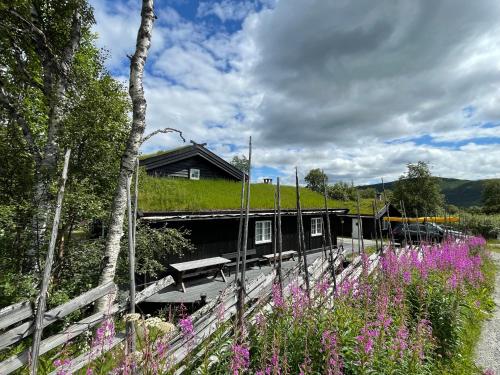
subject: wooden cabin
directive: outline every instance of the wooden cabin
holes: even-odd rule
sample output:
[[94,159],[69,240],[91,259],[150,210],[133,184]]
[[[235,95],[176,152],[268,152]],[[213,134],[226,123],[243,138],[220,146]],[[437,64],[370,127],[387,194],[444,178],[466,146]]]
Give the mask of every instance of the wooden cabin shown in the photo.
[[[158,227],[166,225],[171,228],[186,229],[191,232],[190,239],[195,248],[193,252],[185,254],[181,257],[172,254],[168,260],[169,263],[181,262],[218,256],[222,254],[236,251],[240,216],[239,211],[233,210],[226,211],[190,212],[146,212],[142,214],[142,220],[149,223],[153,227]],[[249,218],[248,249],[255,249],[258,256],[269,254],[273,253],[274,232],[273,228],[274,212],[270,210],[251,210]],[[307,209],[302,211],[306,246],[306,250],[311,251],[322,249],[324,239],[322,221],[326,223],[324,211],[319,209],[311,210]],[[282,235],[283,251],[297,250],[297,216],[295,210],[282,210]],[[337,242],[335,227],[338,220],[337,216],[347,213],[348,209],[329,209],[332,241],[335,246]]]
[[237,181],[243,180],[244,173],[205,147],[206,144],[199,144],[192,142],[192,145],[150,155],[147,155],[140,158],[140,166],[145,168],[147,174],[152,176],[182,178],[195,180],[206,179],[223,179]]

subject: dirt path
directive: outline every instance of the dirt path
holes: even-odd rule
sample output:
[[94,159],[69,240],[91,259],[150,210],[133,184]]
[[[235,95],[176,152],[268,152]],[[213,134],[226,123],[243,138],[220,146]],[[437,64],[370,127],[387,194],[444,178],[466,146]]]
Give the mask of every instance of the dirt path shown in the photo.
[[[476,349],[476,363],[484,368],[493,370],[495,375],[500,375],[500,270],[496,275],[494,296],[493,296],[496,306],[492,317],[484,323],[478,345]],[[500,253],[492,252],[492,257],[500,268]]]

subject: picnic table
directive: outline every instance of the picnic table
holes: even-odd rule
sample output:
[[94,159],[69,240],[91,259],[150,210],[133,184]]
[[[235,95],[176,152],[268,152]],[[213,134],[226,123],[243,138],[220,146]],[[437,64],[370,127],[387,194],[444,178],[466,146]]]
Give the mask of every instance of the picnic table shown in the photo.
[[170,264],[170,268],[174,271],[174,276],[176,283],[181,285],[183,292],[187,292],[186,291],[184,283],[184,279],[190,277],[208,273],[212,271],[215,271],[214,279],[220,273],[221,276],[224,282],[227,282],[226,278],[223,271],[224,264],[231,262],[230,260],[222,257],[211,257],[213,258],[208,258],[172,264]]
[[[229,275],[231,275],[231,267],[235,267],[238,263],[242,265],[243,257],[243,252],[240,253],[240,257],[239,261],[237,258],[238,258],[237,252],[232,252],[230,253],[225,253],[221,254],[222,257],[231,260],[231,262],[226,264],[225,263],[225,268],[229,271]],[[260,263],[261,259],[259,258],[257,253],[255,249],[248,249],[246,255],[247,255],[246,260],[246,264],[256,263],[258,264],[260,269]]]
[[[297,255],[297,252],[293,250],[288,250],[290,251],[283,251],[282,254],[282,259],[287,260],[285,259],[290,259],[295,260],[295,256]],[[263,259],[264,258],[269,261],[270,266],[271,265],[271,261],[275,259],[279,259],[279,254],[278,252],[275,254],[269,254],[263,255]]]

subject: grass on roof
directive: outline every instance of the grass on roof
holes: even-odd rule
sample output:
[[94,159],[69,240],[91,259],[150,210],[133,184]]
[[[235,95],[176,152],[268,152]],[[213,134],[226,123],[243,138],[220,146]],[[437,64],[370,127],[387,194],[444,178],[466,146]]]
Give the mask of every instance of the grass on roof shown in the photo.
[[[223,180],[201,180],[197,181],[185,179],[161,178],[149,176],[142,174],[140,179],[139,206],[140,210],[148,212],[157,211],[205,211],[231,209],[240,209],[241,183]],[[258,183],[251,186],[251,209],[273,209],[273,203],[274,185]],[[305,188],[300,189],[302,209],[324,208],[324,199],[322,195]],[[296,209],[295,186],[281,186],[281,203],[283,209]],[[351,213],[357,213],[356,202],[329,200],[329,208],[349,208]],[[360,213],[372,214],[371,199],[360,200]]]
[[139,155],[139,160],[141,160],[148,159],[148,158],[161,155],[165,155],[185,148],[192,147],[188,145],[186,146],[182,146],[167,150],[160,150],[152,153],[144,154]]

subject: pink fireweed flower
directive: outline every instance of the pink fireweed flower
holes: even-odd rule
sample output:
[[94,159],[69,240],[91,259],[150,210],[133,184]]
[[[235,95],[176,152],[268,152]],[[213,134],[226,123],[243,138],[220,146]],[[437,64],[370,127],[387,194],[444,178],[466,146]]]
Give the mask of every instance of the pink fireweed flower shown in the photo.
[[115,328],[114,321],[110,318],[104,320],[101,324],[97,329],[92,344],[92,349],[100,349],[107,344],[111,344],[115,335]]
[[187,317],[179,320],[179,324],[181,329],[182,334],[187,338],[192,338],[194,335],[194,327],[193,322],[190,316]]
[[399,354],[399,358],[402,359],[404,355],[405,350],[408,348],[408,342],[409,332],[405,324],[401,325],[396,333],[392,347],[393,350],[398,354]]
[[272,285],[272,297],[275,308],[276,308],[280,309],[285,307],[285,302],[282,295],[281,291],[280,286],[277,282]]
[[343,364],[340,356],[338,353],[338,345],[337,336],[334,332],[330,331],[324,331],[322,335],[321,343],[322,347],[321,351],[325,353],[326,357],[326,375],[341,375],[342,373]]
[[289,286],[292,302],[291,300],[292,313],[293,317],[297,319],[301,317],[309,305],[309,299],[305,290],[304,290],[296,283]]
[[327,294],[330,287],[330,283],[329,283],[327,278],[325,278],[323,279],[315,285],[315,287],[320,296],[325,297],[326,297]]
[[71,365],[71,360],[67,358],[65,359],[56,359],[53,363],[53,364],[56,368],[56,374],[59,375],[65,375],[70,373],[69,370],[69,369]]
[[358,344],[358,352],[361,352],[367,355],[371,355],[373,353],[375,341],[380,335],[380,331],[378,327],[377,328],[378,323],[367,323],[361,330],[361,334],[356,337]]
[[250,355],[249,351],[247,347],[243,345],[233,344],[232,347],[232,353],[231,370],[234,375],[239,375],[241,370],[242,371],[248,368]]

